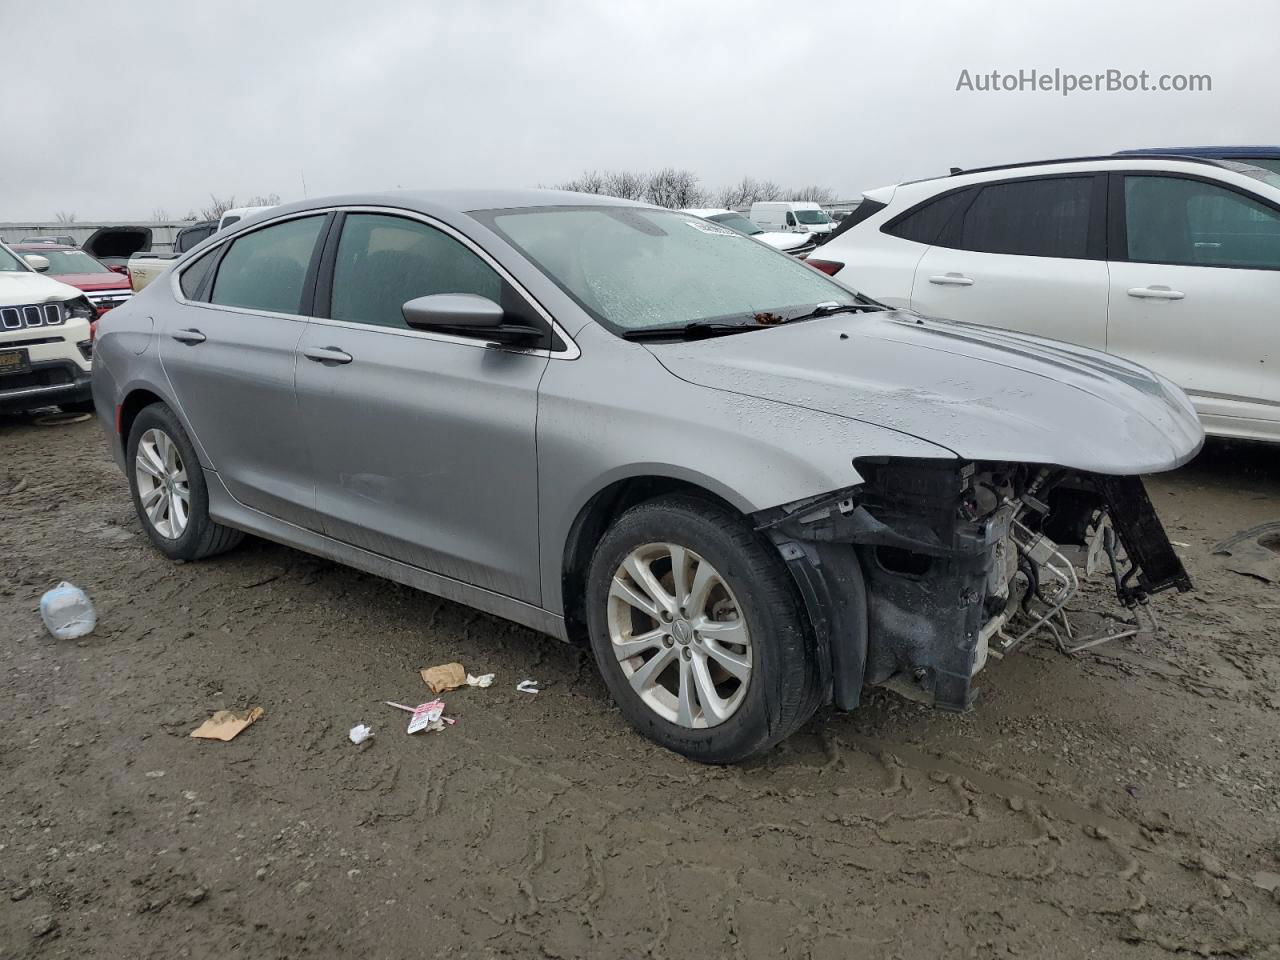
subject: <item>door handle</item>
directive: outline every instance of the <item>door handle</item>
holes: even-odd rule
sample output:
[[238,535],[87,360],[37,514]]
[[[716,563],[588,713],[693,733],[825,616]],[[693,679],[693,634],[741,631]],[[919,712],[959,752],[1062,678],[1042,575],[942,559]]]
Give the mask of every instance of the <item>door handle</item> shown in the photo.
[[199,344],[205,342],[207,338],[203,333],[196,329],[181,329],[172,332],[171,337],[178,341],[192,345]]
[[942,275],[934,275],[929,277],[929,282],[938,285],[969,286],[973,285],[974,281],[970,278],[961,274],[952,272]]
[[1185,297],[1184,293],[1170,288],[1164,285],[1152,285],[1154,286],[1129,288],[1127,292],[1129,296],[1142,299],[1179,300]]
[[338,348],[330,346],[331,347],[312,347],[303,349],[303,355],[307,358],[316,362],[328,364],[347,364],[353,361],[353,356]]

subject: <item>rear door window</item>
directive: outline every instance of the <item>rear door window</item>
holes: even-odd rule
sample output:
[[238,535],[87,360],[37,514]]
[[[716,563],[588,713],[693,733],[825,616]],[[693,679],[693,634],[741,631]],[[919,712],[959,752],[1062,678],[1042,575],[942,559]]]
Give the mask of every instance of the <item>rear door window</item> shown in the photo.
[[964,215],[953,246],[977,252],[1072,259],[1087,258],[1094,177],[1085,176],[1014,181],[983,186]]
[[1235,191],[1199,180],[1155,175],[1126,175],[1124,179],[1124,205],[1127,260],[1182,265],[1267,269],[1280,269],[1280,214],[1275,209]]
[[425,223],[401,217],[378,214],[349,214],[346,218],[334,261],[330,314],[332,319],[390,327],[407,328],[401,309],[404,303],[421,296],[450,293],[465,293],[483,296],[511,309],[510,298],[504,298],[504,280],[481,257],[455,238]]
[[233,241],[218,268],[210,300],[214,304],[247,308],[261,311],[296,315],[302,312],[302,302],[308,269],[326,216],[319,215],[292,220],[251,232]]

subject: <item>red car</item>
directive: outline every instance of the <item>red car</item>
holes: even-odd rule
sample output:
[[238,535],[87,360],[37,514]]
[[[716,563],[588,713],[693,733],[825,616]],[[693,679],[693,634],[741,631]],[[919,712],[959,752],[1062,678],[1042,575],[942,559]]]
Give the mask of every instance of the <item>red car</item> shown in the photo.
[[49,262],[46,270],[34,265],[38,271],[84,291],[96,310],[99,317],[108,310],[128,300],[133,294],[128,276],[112,270],[96,259],[77,247],[46,243],[21,243],[11,247],[26,259],[35,256],[44,257]]

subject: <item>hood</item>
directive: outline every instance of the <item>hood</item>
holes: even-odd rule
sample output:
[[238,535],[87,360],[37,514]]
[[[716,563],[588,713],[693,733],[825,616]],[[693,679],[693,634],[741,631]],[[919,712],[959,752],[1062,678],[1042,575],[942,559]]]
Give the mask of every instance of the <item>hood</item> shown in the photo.
[[130,282],[126,276],[113,272],[111,273],[63,274],[57,275],[56,279],[62,283],[72,285],[83,291],[131,290]]
[[150,227],[136,226],[120,226],[118,227],[104,227],[97,230],[81,245],[81,249],[99,259],[126,259],[141,251],[149,251],[152,243],[152,231]]
[[776,249],[783,250],[788,250],[808,245],[812,242],[808,234],[793,232],[766,232],[752,235],[752,239],[763,242]]
[[82,294],[80,290],[52,278],[33,272],[22,271],[20,272],[0,272],[0,306],[13,306],[74,299]]
[[[929,319],[897,311],[833,316],[754,332],[703,340],[646,346],[671,373],[689,382],[858,420],[909,434],[947,448],[963,459],[1053,464],[1089,472],[1128,475],[1170,469],[1193,457],[1203,441],[1203,430],[1192,406],[1180,389],[1142,367],[1086,348],[975,325]],[[849,457],[875,455],[874,450],[849,451]]]

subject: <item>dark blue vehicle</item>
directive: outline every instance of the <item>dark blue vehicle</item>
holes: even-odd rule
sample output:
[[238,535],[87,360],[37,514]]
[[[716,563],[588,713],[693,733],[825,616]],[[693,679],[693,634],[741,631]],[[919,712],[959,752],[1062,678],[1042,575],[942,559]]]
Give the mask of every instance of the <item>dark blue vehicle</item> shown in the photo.
[[1236,145],[1234,146],[1193,146],[1158,148],[1146,148],[1117,151],[1117,155],[1173,155],[1230,160],[1253,165],[1280,174],[1280,145]]

